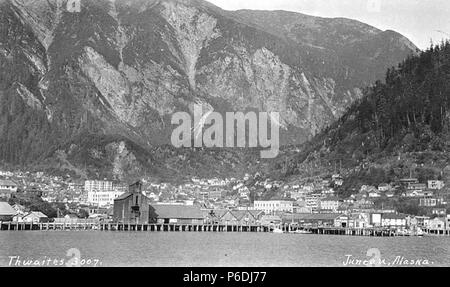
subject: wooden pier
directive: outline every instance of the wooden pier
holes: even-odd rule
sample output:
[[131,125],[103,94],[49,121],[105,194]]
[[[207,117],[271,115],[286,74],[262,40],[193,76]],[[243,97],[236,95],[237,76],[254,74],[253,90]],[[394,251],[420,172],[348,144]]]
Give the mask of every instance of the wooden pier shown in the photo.
[[[126,231],[141,232],[234,232],[242,233],[240,232],[267,233],[272,232],[276,227],[286,233],[293,233],[298,230],[302,230],[308,233],[318,235],[364,236],[373,237],[387,237],[410,236],[400,233],[395,229],[385,228],[366,228],[362,229],[330,227],[306,227],[288,224],[280,225],[237,225],[215,224],[147,224],[125,223],[94,223],[90,222],[76,223],[37,223],[15,222],[0,222],[0,231],[80,231],[84,230],[101,231],[118,231],[122,232]],[[425,229],[426,235],[445,236],[450,236],[450,230],[433,230]]]
[[95,223],[39,223],[17,222],[0,222],[0,231],[48,231],[53,230],[55,231],[60,230],[64,230],[68,231],[73,230],[99,230],[99,224]]

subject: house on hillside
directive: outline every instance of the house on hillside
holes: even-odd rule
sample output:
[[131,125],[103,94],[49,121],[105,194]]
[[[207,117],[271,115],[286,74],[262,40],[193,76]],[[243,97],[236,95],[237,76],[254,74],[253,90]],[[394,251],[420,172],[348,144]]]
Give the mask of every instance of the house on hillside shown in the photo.
[[428,189],[436,190],[440,190],[445,187],[444,181],[438,180],[428,180]]
[[16,194],[18,189],[18,185],[14,182],[10,180],[0,180],[0,199],[7,201]]

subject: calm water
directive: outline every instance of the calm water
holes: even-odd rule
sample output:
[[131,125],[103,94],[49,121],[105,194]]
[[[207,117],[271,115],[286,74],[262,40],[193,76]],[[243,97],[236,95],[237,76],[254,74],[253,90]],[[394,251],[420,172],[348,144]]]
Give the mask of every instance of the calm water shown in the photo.
[[52,231],[14,232],[2,231],[0,235],[0,266],[9,266],[11,260],[10,256],[20,256],[20,260],[45,260],[49,259],[68,260],[73,257],[74,253],[67,255],[68,250],[75,248],[81,252],[81,259],[99,259],[97,265],[106,266],[184,266],[190,267],[245,266],[253,267],[274,266],[343,266],[347,255],[353,255],[355,259],[367,260],[368,249],[377,248],[381,253],[381,258],[392,263],[397,255],[407,260],[428,260],[432,266],[450,266],[450,237],[427,237],[381,238],[334,236],[254,233],[168,233],[79,231],[79,232]]

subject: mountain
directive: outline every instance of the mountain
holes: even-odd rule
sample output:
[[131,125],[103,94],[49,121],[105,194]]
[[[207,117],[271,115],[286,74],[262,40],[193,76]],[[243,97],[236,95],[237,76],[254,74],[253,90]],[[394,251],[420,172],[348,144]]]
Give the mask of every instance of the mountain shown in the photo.
[[333,173],[336,161],[346,174],[347,183],[341,190],[345,196],[353,190],[364,184],[378,185],[387,182],[393,182],[399,179],[412,176],[416,177],[422,182],[433,179],[445,180],[446,184],[450,185],[450,65],[450,41],[433,47],[416,56],[410,57],[395,67],[388,70],[384,82],[378,81],[364,91],[364,96],[353,104],[341,119],[318,135],[313,140],[299,148],[301,152],[289,155],[275,165],[274,170],[284,170],[284,176],[297,177],[307,170],[310,176]]
[[[192,113],[194,104],[201,104],[205,110],[228,111],[275,111],[281,113],[282,144],[302,143],[339,118],[351,104],[363,95],[360,88],[373,82],[390,66],[417,52],[417,48],[403,36],[391,31],[382,31],[356,21],[344,19],[323,19],[290,12],[226,11],[201,0],[98,0],[64,1],[58,0],[0,0],[0,160],[9,164],[67,169],[84,176],[97,173],[122,177],[132,174],[178,174],[187,169],[184,161],[174,167],[167,163],[192,154],[195,162],[209,159],[209,151],[173,150],[169,147],[172,130],[171,115],[179,110]],[[217,152],[209,170],[213,173],[219,170],[221,156]],[[221,151],[231,158],[244,158],[243,151]],[[241,172],[237,167],[229,164],[226,169]],[[245,170],[245,164],[235,163]]]

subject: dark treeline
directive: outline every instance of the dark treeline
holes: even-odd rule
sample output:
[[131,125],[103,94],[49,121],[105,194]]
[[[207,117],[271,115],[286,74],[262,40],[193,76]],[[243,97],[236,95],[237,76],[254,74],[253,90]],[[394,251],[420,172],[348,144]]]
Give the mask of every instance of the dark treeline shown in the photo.
[[318,135],[310,142],[304,145],[301,153],[290,159],[281,161],[276,166],[277,170],[284,167],[284,174],[288,176],[301,172],[303,163],[314,159],[318,162],[332,164],[338,162],[347,167],[359,166],[364,161],[399,153],[431,151],[450,151],[450,42],[446,41],[437,46],[433,46],[417,55],[412,55],[397,66],[387,70],[385,82],[378,81],[373,85],[364,89],[363,97],[352,105],[341,119]]
[[364,133],[370,130],[375,131],[376,141],[379,147],[386,145],[390,139],[394,138],[404,131],[425,132],[423,127],[428,127],[433,134],[440,134],[446,128],[448,119],[450,83],[450,42],[447,41],[438,46],[432,47],[418,56],[408,58],[396,68],[388,69],[385,83],[377,82],[365,92],[366,96],[354,105],[350,111],[356,115],[355,120],[360,130]]
[[[395,149],[405,152],[429,150],[447,150],[445,136],[448,132],[450,116],[450,42],[446,41],[437,46],[432,47],[416,56],[410,56],[397,67],[388,69],[385,82],[378,81],[372,86],[364,89],[364,96],[353,104],[345,115],[337,124],[327,129],[317,138],[339,154],[339,149],[348,150],[344,154],[348,157],[349,148],[363,154],[383,151],[391,152]],[[352,153],[353,158],[358,156]],[[341,146],[345,142],[345,147]]]

